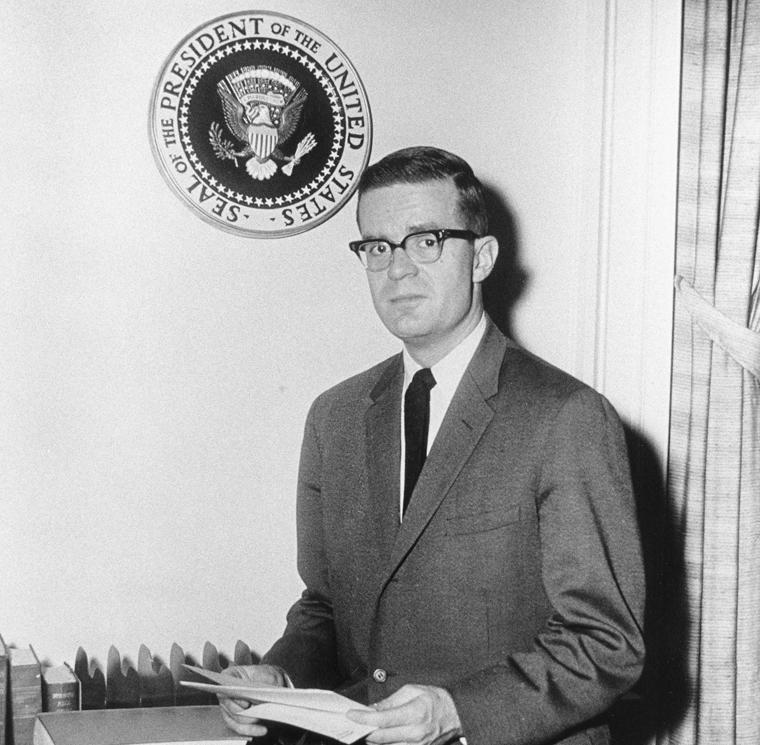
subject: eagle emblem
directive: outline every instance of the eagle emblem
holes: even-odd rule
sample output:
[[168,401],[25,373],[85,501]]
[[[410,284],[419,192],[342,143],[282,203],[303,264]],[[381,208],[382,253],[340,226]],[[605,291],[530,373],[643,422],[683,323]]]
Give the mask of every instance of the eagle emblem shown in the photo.
[[216,156],[222,160],[229,159],[238,165],[237,159],[247,159],[245,163],[246,170],[253,179],[261,181],[271,178],[278,168],[276,161],[284,162],[282,172],[290,176],[303,157],[318,144],[312,132],[308,133],[299,143],[291,156],[286,156],[280,148],[293,136],[301,119],[303,108],[308,96],[306,91],[296,80],[279,69],[266,66],[246,66],[227,75],[217,83],[217,91],[221,102],[224,119],[228,129],[239,142],[241,147],[226,139],[220,124],[212,122],[209,131],[209,140]]

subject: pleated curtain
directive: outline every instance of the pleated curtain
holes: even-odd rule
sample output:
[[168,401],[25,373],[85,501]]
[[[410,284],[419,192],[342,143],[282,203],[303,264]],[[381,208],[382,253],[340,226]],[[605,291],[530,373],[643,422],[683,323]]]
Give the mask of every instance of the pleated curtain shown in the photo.
[[685,0],[673,366],[668,481],[668,503],[673,539],[667,549],[663,578],[665,593],[661,726],[656,739],[660,744],[760,745],[760,310],[758,228],[760,217],[760,0],[714,2]]

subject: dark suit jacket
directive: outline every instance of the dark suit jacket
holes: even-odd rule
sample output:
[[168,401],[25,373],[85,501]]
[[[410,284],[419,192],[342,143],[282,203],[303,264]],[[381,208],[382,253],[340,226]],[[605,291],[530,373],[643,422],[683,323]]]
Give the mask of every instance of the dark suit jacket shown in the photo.
[[643,659],[642,635],[643,577],[638,534],[623,433],[615,411],[598,393],[510,342],[489,322],[486,334],[467,369],[429,453],[402,525],[398,523],[402,360],[400,354],[328,390],[314,402],[306,424],[299,478],[298,509],[298,568],[307,589],[289,613],[286,631],[263,661],[283,666],[297,686],[340,688],[358,700],[375,702],[409,682],[444,686],[453,696],[469,745],[568,742],[607,742],[606,728],[591,722],[638,679]]

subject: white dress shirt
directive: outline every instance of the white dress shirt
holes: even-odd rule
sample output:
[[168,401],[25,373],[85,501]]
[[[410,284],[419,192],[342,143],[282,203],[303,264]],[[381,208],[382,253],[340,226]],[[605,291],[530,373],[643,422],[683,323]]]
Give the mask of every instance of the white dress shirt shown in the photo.
[[[430,369],[437,383],[430,392],[430,412],[427,442],[427,452],[429,453],[456,390],[485,332],[486,321],[484,313],[476,326],[465,339]],[[403,501],[405,470],[404,403],[404,395],[415,373],[423,367],[403,348],[404,376],[400,422],[401,457],[400,474],[400,489],[399,512],[400,520],[403,513]]]

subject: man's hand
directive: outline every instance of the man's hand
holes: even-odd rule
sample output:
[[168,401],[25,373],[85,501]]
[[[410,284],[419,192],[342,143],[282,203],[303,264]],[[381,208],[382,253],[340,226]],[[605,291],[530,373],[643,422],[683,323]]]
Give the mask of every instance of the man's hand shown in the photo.
[[[227,726],[239,734],[248,737],[259,737],[267,734],[267,728],[257,720],[240,714],[251,705],[249,701],[231,698],[224,695],[218,694],[222,717]],[[254,683],[258,686],[268,686],[287,687],[287,681],[285,675],[281,669],[270,665],[247,665],[245,666],[230,666],[224,670],[224,674],[229,674]]]
[[463,734],[461,724],[452,696],[443,688],[420,685],[405,685],[395,693],[374,705],[374,711],[351,710],[346,714],[350,720],[357,723],[375,726],[378,728],[365,738],[370,745],[385,745],[405,743],[412,743],[416,745],[439,745]]

